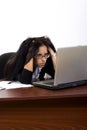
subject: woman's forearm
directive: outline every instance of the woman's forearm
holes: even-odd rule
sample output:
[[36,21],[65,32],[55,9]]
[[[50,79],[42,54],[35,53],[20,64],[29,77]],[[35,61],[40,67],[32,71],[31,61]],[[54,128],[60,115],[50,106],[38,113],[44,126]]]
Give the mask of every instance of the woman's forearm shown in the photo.
[[24,69],[28,70],[32,72],[33,72],[33,57],[29,62],[24,65]]

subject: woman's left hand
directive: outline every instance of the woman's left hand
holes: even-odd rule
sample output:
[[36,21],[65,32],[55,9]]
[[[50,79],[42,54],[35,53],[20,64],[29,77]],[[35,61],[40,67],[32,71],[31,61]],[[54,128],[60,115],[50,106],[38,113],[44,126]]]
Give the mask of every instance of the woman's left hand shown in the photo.
[[56,54],[53,50],[53,49],[49,47],[48,50],[51,56],[54,68],[55,71],[56,65]]
[[48,50],[51,56],[51,57],[56,56],[56,54],[50,46],[48,49]]

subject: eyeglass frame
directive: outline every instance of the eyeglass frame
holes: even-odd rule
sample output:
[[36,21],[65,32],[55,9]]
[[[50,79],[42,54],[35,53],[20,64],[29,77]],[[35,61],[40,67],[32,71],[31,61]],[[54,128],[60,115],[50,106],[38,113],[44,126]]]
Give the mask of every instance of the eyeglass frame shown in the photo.
[[45,53],[44,55],[40,54],[38,54],[34,57],[36,58],[41,59],[44,57],[46,59],[47,59],[51,56],[50,55],[49,53]]

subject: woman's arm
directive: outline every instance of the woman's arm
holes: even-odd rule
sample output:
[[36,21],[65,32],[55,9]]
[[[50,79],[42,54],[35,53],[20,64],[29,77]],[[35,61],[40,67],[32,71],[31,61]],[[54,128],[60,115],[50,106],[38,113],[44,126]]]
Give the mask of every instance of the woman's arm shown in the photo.
[[24,65],[24,69],[28,70],[29,71],[33,72],[33,57],[29,62]]
[[49,50],[52,60],[54,69],[55,71],[56,65],[56,54],[49,46]]
[[33,57],[29,62],[25,64],[23,69],[22,73],[18,75],[18,80],[23,83],[28,84],[30,84],[32,80],[33,68]]

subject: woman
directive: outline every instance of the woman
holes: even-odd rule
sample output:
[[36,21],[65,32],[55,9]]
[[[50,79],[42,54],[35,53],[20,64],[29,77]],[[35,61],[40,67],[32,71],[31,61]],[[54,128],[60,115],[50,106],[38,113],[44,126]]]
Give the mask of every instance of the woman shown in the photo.
[[56,63],[56,50],[50,39],[47,37],[31,37],[33,38],[28,38],[24,41],[22,43],[19,48],[17,52],[7,53],[4,54],[0,56],[0,79],[8,80],[13,81],[19,81],[26,84],[31,83],[34,81],[38,80],[42,80],[46,79],[46,74],[47,74],[51,77],[49,78],[54,78],[55,69]]

